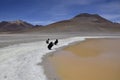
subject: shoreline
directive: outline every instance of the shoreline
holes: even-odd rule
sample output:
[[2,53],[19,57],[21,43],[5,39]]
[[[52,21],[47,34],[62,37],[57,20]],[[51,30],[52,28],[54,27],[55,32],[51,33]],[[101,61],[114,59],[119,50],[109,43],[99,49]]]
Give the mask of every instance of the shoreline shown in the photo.
[[[48,57],[50,56],[54,56],[54,52],[55,53],[62,50],[67,47],[70,46],[74,45],[81,42],[86,41],[86,39],[85,39],[81,41],[77,41],[67,44],[69,45],[65,45],[61,47],[55,48],[55,51],[47,53],[47,54],[42,57],[42,60],[41,65],[42,65],[44,70],[44,74],[45,74],[48,80],[61,80],[60,76],[58,76],[55,68],[51,62],[49,61]],[[82,38],[83,38],[83,37],[82,36]],[[66,39],[67,39],[67,38],[66,37]]]
[[[85,38],[85,40],[81,41],[76,41],[69,44],[55,49],[55,51],[51,52],[50,52],[42,57],[42,60],[41,65],[43,66],[44,72],[44,73],[48,79],[49,80],[61,80],[60,76],[58,76],[58,75],[54,66],[53,67],[53,62],[52,64],[48,58],[51,56],[54,56],[54,54],[60,51],[69,46],[76,45],[78,43],[84,42],[85,41],[89,39],[90,38]],[[82,38],[84,38],[83,36]]]
[[[46,56],[46,60],[47,58],[51,58],[51,55],[52,55],[52,57],[54,57],[55,59],[53,59],[53,61],[50,60],[47,60],[53,64],[54,64],[54,65],[51,66],[55,67],[54,69],[56,70],[57,76],[60,76],[57,70],[58,68],[55,66],[55,64],[57,64],[58,65],[57,63],[55,63],[56,61],[54,61],[54,60],[57,60],[57,58],[59,58],[59,55],[60,57],[63,56],[63,54],[64,52],[61,51],[64,51],[64,49],[61,50],[59,51],[54,52],[53,55],[52,54],[50,55],[50,54],[48,56]],[[116,40],[116,38],[110,38],[110,39],[107,38],[102,38],[100,41],[103,39],[103,40],[106,40],[106,41],[108,40],[109,41],[109,40],[113,40],[113,41]],[[94,41],[95,39],[86,39],[85,42],[83,42],[83,43],[82,42],[79,42],[79,43],[82,43],[82,44],[88,42],[88,41],[93,40]],[[68,46],[64,47],[65,49],[66,47],[73,46],[77,44],[69,45]],[[68,54],[65,54],[65,56],[70,54],[69,53]],[[60,55],[59,53],[62,53],[62,55]],[[88,79],[83,79],[83,80],[88,80]],[[109,44],[109,42],[105,44]],[[64,57],[63,57],[63,61],[64,61]],[[65,80],[69,80],[69,79],[65,79]],[[60,78],[61,80],[63,80],[63,79],[61,79],[61,77]],[[107,80],[110,80],[107,78]],[[70,79],[70,80],[73,80],[73,79]],[[93,79],[90,79],[90,80],[93,80]],[[97,38],[96,40],[98,40],[99,41]],[[58,60],[60,60],[61,58],[59,59]],[[57,58],[55,58],[55,57],[57,57]],[[67,59],[68,57],[66,57]],[[58,63],[60,63],[58,62]],[[83,64],[85,64],[83,63]],[[71,65],[71,66],[73,66]],[[97,67],[99,67],[97,66]],[[106,72],[106,73],[108,73]],[[111,74],[113,74],[111,73]],[[48,79],[48,80],[50,80]],[[118,40],[119,41],[119,40]],[[104,43],[103,43],[104,44]],[[115,45],[115,44],[114,44]],[[56,56],[57,55],[57,56]],[[78,58],[78,57],[77,58]],[[66,60],[66,59],[65,59]],[[69,60],[69,59],[68,60]],[[70,65],[69,65],[70,66]],[[68,66],[67,66],[68,67]],[[56,69],[57,68],[57,69]],[[108,69],[109,69],[109,68]],[[47,71],[47,70],[46,70]],[[69,74],[69,73],[68,73]],[[78,79],[79,80],[79,79]],[[96,80],[96,79],[95,79]],[[114,79],[113,80],[114,80]]]
[[[72,43],[71,43],[68,45],[61,47],[55,49],[55,51],[49,53],[43,56],[42,59],[41,65],[43,66],[44,72],[44,73],[48,79],[49,80],[61,80],[59,76],[58,76],[55,68],[51,62],[49,61],[48,57],[53,56],[54,56],[54,54],[60,51],[69,46],[76,45],[77,43],[84,42],[82,41],[77,41]],[[85,41],[85,40],[84,39],[84,41]]]
[[[47,77],[47,80],[61,80],[59,76],[58,76],[55,68],[51,62],[49,61],[48,57],[53,55],[53,53],[49,53],[51,54],[47,54],[43,56],[41,64],[43,68],[45,76]],[[55,50],[55,52],[56,52],[56,51]]]

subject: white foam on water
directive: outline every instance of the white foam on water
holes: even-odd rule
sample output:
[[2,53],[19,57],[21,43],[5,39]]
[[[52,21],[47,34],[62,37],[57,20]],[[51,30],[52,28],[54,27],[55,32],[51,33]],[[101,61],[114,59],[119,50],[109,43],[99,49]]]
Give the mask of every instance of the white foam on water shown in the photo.
[[[99,37],[94,37],[90,36],[92,37],[74,37],[70,38],[62,39],[59,40],[59,44],[57,46],[53,47],[54,49],[52,50],[48,50],[47,47],[47,43],[46,45],[45,41],[36,42],[28,43],[23,43],[10,46],[4,48],[0,48],[0,80],[47,80],[47,78],[45,74],[44,75],[44,71],[43,68],[41,64],[38,64],[42,62],[42,57],[47,54],[56,50],[56,48],[60,48],[59,47],[70,45],[68,44],[78,41],[82,41],[86,39],[84,38],[115,38],[115,37],[105,37],[107,36]],[[119,37],[116,37],[116,39],[117,38]]]
[[77,41],[82,41],[86,39],[84,38],[79,37],[75,37],[73,38],[61,39],[60,38],[59,43],[56,47],[55,46],[53,50],[48,50],[47,47],[47,43],[46,45],[45,41],[36,42],[30,43],[24,43],[11,46],[10,46],[3,48],[0,49],[0,80],[47,80],[47,78],[45,74],[44,75],[44,71],[41,64],[38,64],[42,62],[42,57],[50,52],[55,51],[55,47],[56,48],[68,45],[70,43]]

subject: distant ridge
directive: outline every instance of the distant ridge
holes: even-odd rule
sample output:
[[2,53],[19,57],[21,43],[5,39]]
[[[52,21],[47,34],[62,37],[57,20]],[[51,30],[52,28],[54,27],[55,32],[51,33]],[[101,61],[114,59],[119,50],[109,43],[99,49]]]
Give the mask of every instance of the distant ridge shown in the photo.
[[15,32],[13,31],[17,32],[20,31],[24,31],[28,29],[33,27],[33,25],[24,21],[20,20],[15,20],[17,21],[4,21],[0,22],[0,31],[3,32],[7,32],[9,31],[12,32],[10,31]]
[[71,33],[75,33],[84,32],[82,33],[86,32],[90,33],[95,32],[101,32],[99,33],[106,32],[120,32],[120,24],[117,24],[110,21],[102,17],[97,14],[93,14],[83,13],[78,15],[77,15],[74,17],[68,20],[65,20],[54,23],[49,25],[45,28],[42,30],[40,31],[43,32],[51,32],[49,33],[53,32],[60,33],[64,32]]
[[97,14],[93,14],[84,13],[80,14],[79,14],[72,18],[68,20],[65,20],[53,23],[43,27],[42,25],[37,25],[35,26],[31,24],[21,20],[11,21],[4,21],[0,22],[0,32],[34,32],[49,33],[75,33],[84,32],[82,33],[86,32],[90,33],[95,32],[103,33],[104,32],[111,32],[115,33],[116,32],[120,32],[120,24],[118,23],[114,23],[104,18]]

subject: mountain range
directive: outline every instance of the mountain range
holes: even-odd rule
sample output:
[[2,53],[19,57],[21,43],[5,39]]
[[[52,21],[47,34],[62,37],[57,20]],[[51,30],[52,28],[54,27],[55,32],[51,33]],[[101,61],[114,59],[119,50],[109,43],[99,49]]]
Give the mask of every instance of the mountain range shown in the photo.
[[25,22],[21,20],[18,20],[14,21],[4,21],[0,22],[0,32],[13,32],[26,31],[28,29],[30,29],[34,26],[32,24]]
[[118,23],[114,23],[102,17],[97,14],[93,14],[83,13],[81,14],[80,14],[68,20],[65,20],[53,23],[45,26],[39,25],[34,26],[34,25],[31,24],[21,20],[13,21],[4,21],[0,22],[0,32],[35,32],[50,33],[61,33],[63,32],[68,33],[72,33],[87,32],[120,32],[120,24]]

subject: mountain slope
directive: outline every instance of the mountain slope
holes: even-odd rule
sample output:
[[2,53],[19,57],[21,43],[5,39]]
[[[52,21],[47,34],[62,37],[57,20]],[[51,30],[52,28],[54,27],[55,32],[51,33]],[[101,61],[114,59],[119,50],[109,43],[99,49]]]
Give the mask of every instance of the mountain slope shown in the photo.
[[68,32],[72,33],[73,31],[73,33],[84,32],[117,32],[115,31],[120,32],[120,24],[117,24],[113,23],[110,21],[106,19],[105,19],[100,16],[96,14],[92,14],[84,13],[82,14],[80,14],[76,16],[69,20],[66,20],[54,23],[46,26],[41,32],[51,32],[49,33],[54,32],[58,32],[56,33],[63,32]]
[[33,25],[23,21],[19,20],[15,21],[7,21],[9,22],[6,21],[0,22],[0,31],[3,32],[15,32],[24,31],[33,27]]

